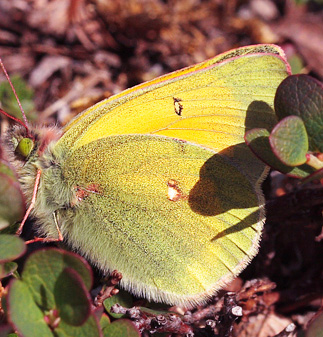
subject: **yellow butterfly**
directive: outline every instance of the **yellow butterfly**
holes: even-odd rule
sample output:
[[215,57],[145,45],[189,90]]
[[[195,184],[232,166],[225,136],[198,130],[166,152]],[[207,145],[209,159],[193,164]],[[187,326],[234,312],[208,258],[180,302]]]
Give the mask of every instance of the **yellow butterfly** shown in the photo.
[[57,238],[59,233],[72,248],[82,254],[105,273],[116,269],[123,274],[121,285],[132,293],[155,301],[192,306],[204,302],[216,291],[232,280],[256,254],[265,216],[263,206],[264,201],[260,186],[266,171],[264,164],[257,160],[244,143],[245,130],[259,126],[270,128],[274,122],[273,103],[276,88],[290,72],[282,50],[274,45],[257,45],[232,50],[207,61],[161,77],[127,90],[95,105],[77,116],[64,130],[17,126],[7,134],[8,151],[16,167],[31,213],[37,220],[39,234],[47,238]]

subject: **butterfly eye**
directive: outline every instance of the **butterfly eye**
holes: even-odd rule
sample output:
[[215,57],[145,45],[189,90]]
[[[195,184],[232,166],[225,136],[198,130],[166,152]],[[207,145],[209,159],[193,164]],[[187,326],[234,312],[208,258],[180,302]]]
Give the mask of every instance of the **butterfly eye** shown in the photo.
[[22,138],[19,142],[16,148],[16,152],[23,156],[25,158],[27,158],[30,154],[34,147],[34,143],[32,139],[28,138]]

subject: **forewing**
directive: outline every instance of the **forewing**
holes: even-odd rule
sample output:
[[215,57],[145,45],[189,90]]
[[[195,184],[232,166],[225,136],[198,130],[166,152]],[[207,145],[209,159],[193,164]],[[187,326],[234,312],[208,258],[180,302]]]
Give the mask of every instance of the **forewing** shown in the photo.
[[[274,121],[273,102],[276,88],[287,75],[288,71],[281,49],[272,45],[257,45],[238,49],[225,53],[205,62],[161,77],[128,90],[99,103],[79,116],[67,127],[65,134],[58,144],[72,151],[96,139],[114,135],[131,134],[154,134],[167,136],[185,140],[204,146],[218,152],[227,149],[227,156],[237,157],[230,147],[244,142],[243,137],[246,130],[255,127],[262,127],[270,129]],[[250,165],[254,166],[253,173],[257,181],[263,170],[264,166],[255,161],[248,151],[242,155],[240,162],[248,171]]]

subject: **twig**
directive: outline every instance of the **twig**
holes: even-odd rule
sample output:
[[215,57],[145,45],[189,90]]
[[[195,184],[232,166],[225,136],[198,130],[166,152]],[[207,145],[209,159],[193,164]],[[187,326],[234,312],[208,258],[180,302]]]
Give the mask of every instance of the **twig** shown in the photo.
[[101,290],[97,296],[94,300],[94,305],[97,307],[102,306],[104,300],[115,295],[120,291],[114,287],[119,283],[122,278],[122,274],[116,270],[114,270],[109,277],[106,283],[102,288]]
[[230,337],[232,334],[234,324],[237,319],[242,316],[242,309],[241,307],[237,305],[236,293],[228,292],[224,297],[224,303],[222,316],[220,319],[219,333],[219,337]]
[[111,311],[115,313],[127,315],[133,322],[139,330],[140,332],[147,331],[151,333],[160,332],[175,333],[183,335],[187,337],[193,337],[194,335],[192,327],[185,323],[183,318],[184,316],[173,313],[154,314],[146,311],[142,308],[138,307],[133,307],[129,309],[121,306],[118,304],[116,304],[111,307]]

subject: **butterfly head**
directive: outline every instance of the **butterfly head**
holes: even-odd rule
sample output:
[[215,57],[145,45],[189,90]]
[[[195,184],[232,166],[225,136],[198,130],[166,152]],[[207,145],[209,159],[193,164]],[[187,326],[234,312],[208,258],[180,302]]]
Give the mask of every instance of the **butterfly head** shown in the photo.
[[3,146],[10,162],[17,168],[23,166],[28,159],[29,159],[35,148],[35,139],[34,135],[30,133],[30,131],[25,128],[21,125],[14,125],[8,129],[3,141]]
[[4,140],[4,147],[6,150],[7,155],[10,159],[10,162],[18,169],[26,165],[27,162],[32,163],[36,161],[40,157],[41,157],[48,147],[49,143],[50,143],[59,139],[61,135],[61,131],[55,127],[26,128],[18,124],[11,127],[7,132],[6,136]]

